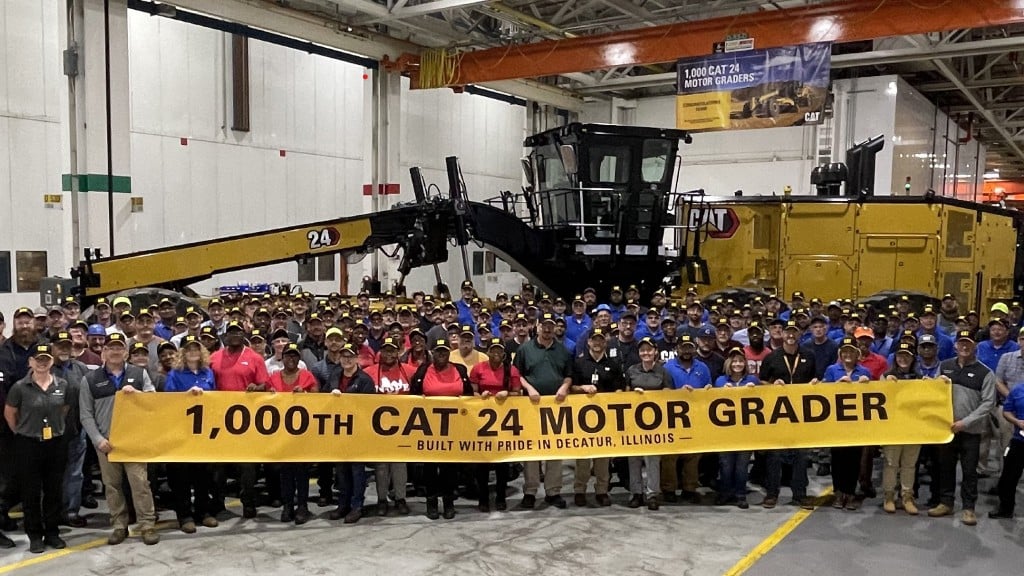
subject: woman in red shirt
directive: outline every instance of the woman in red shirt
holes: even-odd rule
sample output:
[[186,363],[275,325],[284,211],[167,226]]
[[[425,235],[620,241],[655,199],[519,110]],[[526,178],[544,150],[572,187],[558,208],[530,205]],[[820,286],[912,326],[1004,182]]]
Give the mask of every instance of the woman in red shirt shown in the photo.
[[[377,363],[366,369],[366,373],[373,381],[377,394],[409,394],[411,372],[407,370],[407,366],[399,363],[400,344],[401,340],[393,337],[387,337],[382,341]],[[408,470],[405,462],[384,462],[375,464],[376,487],[378,497],[377,512],[378,516],[386,516],[388,511],[388,501],[389,489],[393,491],[397,511],[402,515],[408,515],[410,511],[406,502],[406,490],[408,479]]]
[[[431,353],[432,362],[421,365],[412,378],[409,392],[414,395],[433,396],[473,396],[474,393],[464,366],[449,363],[451,349],[446,338],[434,341]],[[442,497],[444,519],[450,519],[455,517],[454,499],[458,481],[458,469],[456,464],[446,463],[426,463],[422,471],[427,491],[427,517],[433,520],[438,518],[438,496]]]
[[[469,378],[474,391],[484,398],[492,397],[501,400],[511,395],[521,395],[521,377],[519,372],[508,360],[504,344],[500,338],[493,338],[488,341],[487,353],[488,361],[479,363],[472,368]],[[489,478],[491,467],[495,469],[496,483],[495,506],[497,510],[504,512],[507,508],[506,499],[507,485],[509,477],[509,465],[505,463],[492,464],[477,464],[476,476],[479,496],[479,510],[486,513],[490,511],[489,504]]]
[[403,365],[408,373],[413,374],[423,365],[430,363],[430,354],[427,349],[426,342],[426,335],[420,330],[415,328],[410,331],[408,336],[409,344],[409,349],[400,357],[400,361]]
[[[281,522],[293,522],[297,525],[306,524],[312,517],[308,507],[309,489],[309,465],[305,463],[285,463],[280,465],[280,479],[282,498]],[[282,352],[283,369],[270,376],[270,385],[274,391],[301,393],[317,391],[319,387],[315,377],[308,370],[299,368],[301,352],[297,344],[289,342]]]

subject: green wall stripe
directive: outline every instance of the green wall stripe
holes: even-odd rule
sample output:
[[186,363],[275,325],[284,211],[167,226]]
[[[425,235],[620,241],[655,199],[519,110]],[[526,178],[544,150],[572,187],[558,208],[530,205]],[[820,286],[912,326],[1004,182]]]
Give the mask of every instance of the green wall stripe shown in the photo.
[[[72,191],[72,179],[77,177],[80,192],[108,192],[108,177],[104,174],[80,174],[82,175],[62,174],[62,190],[66,192]],[[131,178],[128,176],[119,176],[115,175],[113,178],[113,193],[131,193]]]

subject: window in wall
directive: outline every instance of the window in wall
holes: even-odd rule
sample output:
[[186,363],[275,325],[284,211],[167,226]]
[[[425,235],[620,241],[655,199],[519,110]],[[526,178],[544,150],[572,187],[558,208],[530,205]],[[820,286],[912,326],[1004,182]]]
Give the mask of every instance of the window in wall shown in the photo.
[[16,251],[17,289],[18,292],[34,292],[39,291],[41,279],[47,276],[47,253],[44,251]]
[[297,276],[298,282],[311,282],[316,280],[316,260],[311,258],[306,258],[298,261],[298,271]]
[[332,254],[317,257],[317,279],[320,281],[334,281],[336,277],[335,266],[336,256]]
[[232,87],[232,130],[249,132],[250,127],[249,76],[249,55],[247,37],[235,34],[232,38],[232,57],[231,61]]
[[472,276],[480,276],[486,274],[492,274],[496,272],[496,256],[493,252],[487,251],[474,251],[472,258]]
[[11,255],[10,251],[0,251],[0,293],[11,293]]

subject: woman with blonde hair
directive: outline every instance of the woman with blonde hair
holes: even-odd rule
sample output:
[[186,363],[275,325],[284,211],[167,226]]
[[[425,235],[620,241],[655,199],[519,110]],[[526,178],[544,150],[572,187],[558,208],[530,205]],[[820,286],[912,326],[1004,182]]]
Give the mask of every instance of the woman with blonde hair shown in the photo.
[[[173,463],[167,465],[168,480],[173,494],[174,507],[181,531],[189,535],[196,532],[196,519],[200,520],[203,526],[211,528],[218,526],[211,497],[212,481],[212,471],[208,464],[196,463]],[[167,375],[163,392],[185,392],[196,395],[216,390],[214,375],[210,367],[210,354],[197,336],[188,335],[183,338],[171,371]]]

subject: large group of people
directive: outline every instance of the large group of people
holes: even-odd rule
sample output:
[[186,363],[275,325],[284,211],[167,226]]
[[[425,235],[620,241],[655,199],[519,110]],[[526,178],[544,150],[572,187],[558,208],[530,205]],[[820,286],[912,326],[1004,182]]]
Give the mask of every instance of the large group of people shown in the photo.
[[[495,479],[493,509],[505,511],[511,478],[523,474],[522,509],[535,509],[541,486],[547,506],[564,509],[562,460],[491,465],[353,462],[219,465],[177,463],[164,466],[110,462],[113,399],[117,392],[202,394],[209,391],[498,397],[592,395],[621,391],[677,390],[692,394],[708,388],[888,380],[903,386],[924,378],[938,378],[952,387],[953,441],[939,446],[871,446],[642,456],[576,459],[572,485],[574,506],[611,506],[612,475],[630,492],[628,507],[656,510],[664,503],[702,503],[710,490],[716,505],[748,508],[748,482],[758,482],[766,493],[759,506],[775,508],[787,476],[793,505],[811,509],[819,503],[808,494],[808,468],[833,479],[835,508],[853,511],[877,494],[873,477],[876,452],[882,454],[881,503],[886,513],[918,514],[922,470],[929,478],[928,516],[951,516],[959,483],[962,524],[975,525],[979,475],[998,475],[998,506],[989,517],[1013,518],[1016,489],[1024,466],[1024,381],[1022,309],[1018,302],[992,304],[983,326],[976,311],[961,312],[956,298],[948,294],[928,305],[904,295],[882,306],[804,297],[748,294],[701,300],[693,288],[677,301],[659,290],[643,305],[636,286],[612,287],[605,302],[590,288],[570,299],[552,298],[526,285],[520,294],[499,293],[484,301],[468,280],[451,302],[417,292],[403,305],[391,292],[372,304],[369,295],[316,297],[308,293],[224,295],[199,308],[166,298],[146,307],[124,297],[96,299],[87,318],[73,296],[51,309],[20,308],[0,321],[0,389],[5,413],[0,429],[0,530],[16,529],[9,510],[20,502],[32,553],[66,546],[57,527],[88,525],[81,508],[96,508],[93,472],[98,469],[111,521],[110,545],[124,542],[134,521],[145,544],[157,544],[157,507],[174,511],[181,532],[217,527],[227,492],[237,486],[244,519],[255,517],[260,504],[280,507],[280,521],[302,525],[313,517],[310,506],[333,507],[327,518],[353,525],[366,513],[410,515],[410,496],[423,493],[427,518],[453,518],[457,496],[475,496],[480,511],[492,510],[491,473]],[[377,505],[364,506],[370,473],[376,479]],[[0,532],[0,548],[16,544]],[[314,476],[320,497],[309,495]]]

